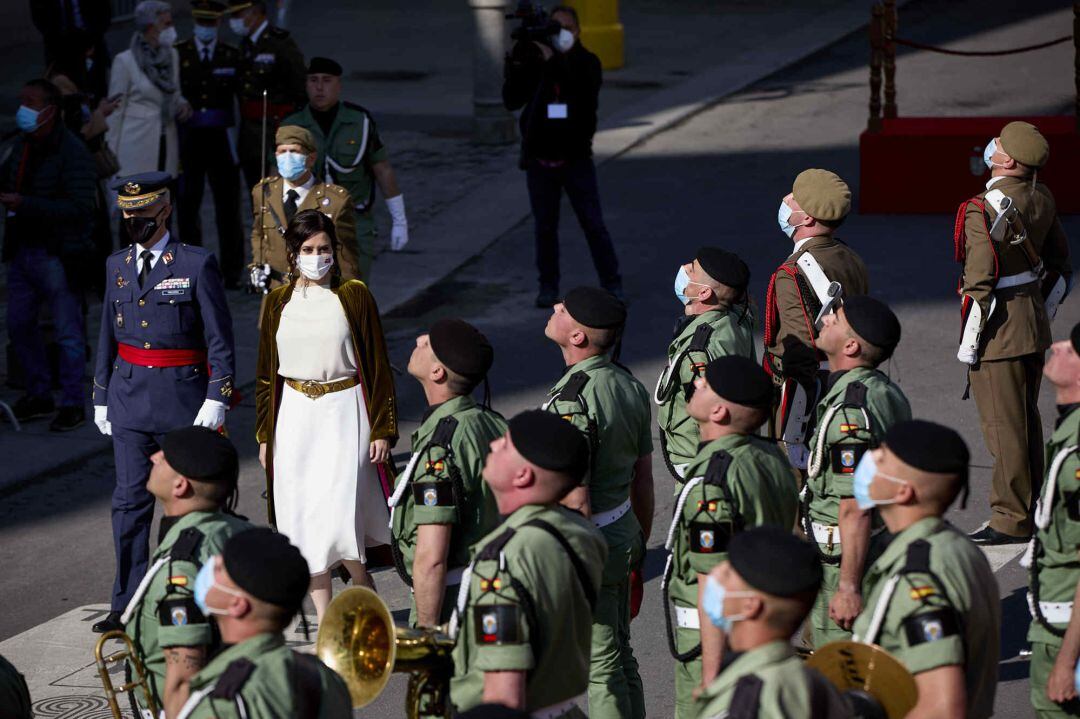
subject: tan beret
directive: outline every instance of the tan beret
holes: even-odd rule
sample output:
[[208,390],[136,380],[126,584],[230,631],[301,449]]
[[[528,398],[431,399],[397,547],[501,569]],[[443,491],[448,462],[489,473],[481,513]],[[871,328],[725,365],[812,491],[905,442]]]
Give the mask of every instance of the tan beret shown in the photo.
[[814,218],[828,222],[842,220],[851,210],[851,193],[847,184],[836,174],[827,170],[814,168],[805,170],[796,177],[792,190],[794,198],[803,211]]
[[317,147],[315,139],[309,130],[299,126],[293,125],[286,125],[278,128],[275,137],[275,145],[292,144],[299,145],[309,153],[317,152]]
[[1007,124],[1000,133],[1000,143],[1005,153],[1018,162],[1030,167],[1039,168],[1045,164],[1048,158],[1049,150],[1048,142],[1035,126],[1029,123],[1021,121],[1014,121]]

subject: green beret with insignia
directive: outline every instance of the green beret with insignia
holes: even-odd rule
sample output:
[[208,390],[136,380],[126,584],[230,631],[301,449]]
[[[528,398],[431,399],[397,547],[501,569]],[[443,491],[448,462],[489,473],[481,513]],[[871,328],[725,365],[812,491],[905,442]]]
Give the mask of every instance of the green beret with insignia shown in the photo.
[[317,146],[315,138],[309,130],[300,126],[294,125],[285,125],[278,128],[275,135],[275,144],[279,146],[282,145],[293,144],[301,146],[308,154],[317,152]]
[[815,219],[831,222],[842,220],[851,210],[851,191],[847,184],[836,174],[827,170],[814,168],[805,170],[796,177],[792,190],[794,198],[802,210]]
[[1013,159],[1024,165],[1035,168],[1041,168],[1047,161],[1049,154],[1049,146],[1047,140],[1034,125],[1021,121],[1014,121],[1007,124],[1002,130],[999,137],[1002,150]]

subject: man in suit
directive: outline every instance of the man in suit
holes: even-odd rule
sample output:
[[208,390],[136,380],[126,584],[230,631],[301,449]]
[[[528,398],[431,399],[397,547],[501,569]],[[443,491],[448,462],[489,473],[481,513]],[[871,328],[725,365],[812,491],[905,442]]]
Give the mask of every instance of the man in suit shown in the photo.
[[181,177],[180,182],[179,233],[185,244],[203,245],[200,215],[205,181],[209,180],[214,206],[222,274],[227,288],[237,289],[243,268],[243,234],[240,215],[239,172],[233,134],[236,123],[233,109],[240,58],[238,49],[218,39],[218,27],[226,5],[216,0],[196,0],[193,4],[194,36],[177,45],[182,93],[192,106],[193,112],[188,121],[180,126]]
[[167,172],[149,172],[120,179],[114,187],[131,245],[111,255],[106,262],[106,288],[93,384],[94,421],[103,435],[112,435],[117,478],[112,500],[112,519],[116,560],[116,573],[109,614],[92,628],[98,633],[121,628],[120,617],[147,570],[154,499],[146,487],[152,460],[167,432],[188,424],[220,429],[234,388],[234,350],[232,322],[216,260],[207,250],[177,242],[168,232],[167,221],[172,210]]
[[337,234],[341,275],[344,280],[360,278],[355,239],[356,220],[352,201],[347,191],[339,186],[320,182],[313,173],[317,152],[317,144],[312,134],[301,126],[286,125],[276,131],[276,161],[278,174],[262,179],[252,191],[253,227],[251,240],[253,261],[252,284],[272,289],[284,283],[289,270],[284,237],[286,227],[296,213],[302,210],[318,209],[334,221]]

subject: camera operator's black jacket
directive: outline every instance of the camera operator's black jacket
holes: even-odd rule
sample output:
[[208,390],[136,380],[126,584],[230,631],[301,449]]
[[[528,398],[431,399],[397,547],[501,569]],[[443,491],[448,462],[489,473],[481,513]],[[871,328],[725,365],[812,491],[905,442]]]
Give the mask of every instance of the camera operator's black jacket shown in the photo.
[[[598,95],[602,81],[601,64],[597,56],[577,43],[566,53],[557,52],[545,62],[539,49],[531,42],[518,42],[506,63],[503,90],[503,103],[509,111],[524,107],[520,117],[523,161],[538,159],[553,161],[569,161],[591,157],[593,136],[596,132]],[[548,119],[548,104],[564,103],[568,106],[567,119]]]

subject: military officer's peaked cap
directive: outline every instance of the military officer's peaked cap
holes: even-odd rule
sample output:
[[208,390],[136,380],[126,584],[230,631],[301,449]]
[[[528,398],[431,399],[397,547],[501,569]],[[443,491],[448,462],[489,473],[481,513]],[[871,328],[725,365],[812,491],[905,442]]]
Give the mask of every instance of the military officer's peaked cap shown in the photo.
[[474,327],[463,320],[446,318],[440,320],[433,324],[429,331],[429,339],[430,345],[439,362],[455,373],[469,379],[479,380],[486,376],[493,362],[493,348],[485,336]]
[[807,542],[793,535],[790,530],[770,525],[762,525],[736,534],[729,542],[728,557],[731,566],[745,582],[753,588],[770,595],[784,597],[816,594],[822,582],[822,566],[815,549]]
[[796,177],[792,190],[794,198],[803,211],[815,219],[831,222],[842,220],[851,210],[851,192],[847,184],[836,174],[827,170],[814,168],[805,170]]
[[960,435],[953,429],[936,423],[924,420],[911,420],[895,424],[886,433],[883,439],[884,445],[895,455],[907,465],[929,473],[956,474],[966,480],[970,456],[968,447]]
[[339,63],[332,59],[324,57],[312,57],[307,68],[307,74],[325,74],[340,77],[343,73],[343,68]]
[[230,14],[237,13],[252,7],[255,3],[248,0],[237,2],[229,2],[229,4],[226,12]]
[[193,0],[191,14],[194,19],[218,19],[226,12],[226,5],[222,2],[215,0]]
[[750,274],[748,267],[736,254],[720,248],[712,247],[702,247],[697,250],[696,258],[701,268],[713,279],[727,286],[740,291],[745,290],[749,282]]
[[745,357],[738,355],[726,355],[709,362],[705,369],[705,379],[711,389],[722,398],[738,405],[756,408],[767,408],[773,403],[773,382],[759,364]]
[[886,358],[891,355],[901,338],[901,326],[897,317],[887,305],[866,295],[858,295],[844,298],[842,307],[846,321],[857,334],[868,342],[884,350]]
[[303,127],[295,125],[283,125],[277,129],[275,136],[275,145],[294,144],[299,145],[309,153],[314,153],[318,150],[315,138],[310,131]]
[[1070,335],[1070,340],[1075,352],[1076,351],[1080,355],[1080,322],[1072,328]]
[[237,452],[231,441],[219,432],[200,426],[191,426],[173,430],[164,436],[161,446],[165,458],[169,465],[180,474],[191,479],[206,481],[225,481],[235,483],[238,477],[238,457]]
[[589,449],[585,436],[568,421],[555,414],[541,410],[528,410],[513,417],[508,424],[510,440],[520,455],[529,462],[541,468],[569,475],[577,484],[583,479],[589,464]]
[[172,177],[168,172],[151,171],[127,176],[119,179],[113,183],[112,189],[117,192],[117,207],[122,210],[134,210],[149,206],[159,201],[165,196]]
[[626,307],[621,301],[608,291],[594,287],[578,287],[568,292],[562,300],[564,307],[574,320],[583,326],[595,329],[612,329],[622,327],[626,318]]
[[222,553],[224,566],[229,576],[238,587],[258,599],[283,608],[294,614],[299,611],[310,584],[309,566],[298,548],[292,545],[286,536],[265,527],[257,527],[238,533],[227,540]]
[[1014,121],[1007,124],[1000,133],[1000,140],[1001,146],[1005,153],[1018,162],[1030,167],[1039,168],[1045,164],[1049,155],[1049,146],[1047,140],[1034,125],[1021,121]]

